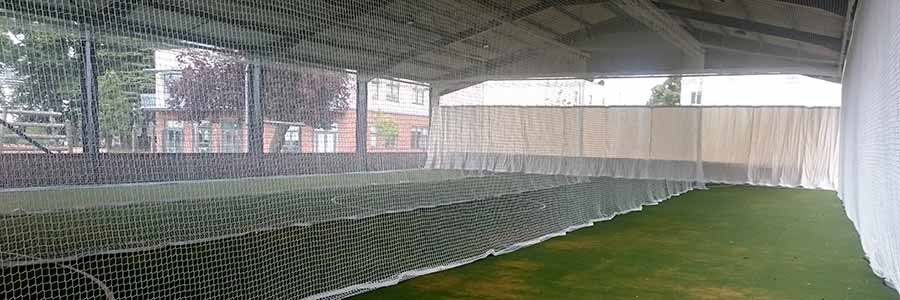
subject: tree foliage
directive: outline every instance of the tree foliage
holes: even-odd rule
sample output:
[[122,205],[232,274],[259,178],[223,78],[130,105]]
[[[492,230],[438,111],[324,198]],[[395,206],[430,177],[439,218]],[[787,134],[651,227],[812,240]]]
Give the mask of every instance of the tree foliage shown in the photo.
[[649,106],[673,106],[680,105],[681,91],[681,77],[670,77],[663,83],[653,87],[651,91],[651,97],[646,104]]
[[245,76],[245,64],[237,57],[226,54],[216,54],[202,50],[188,50],[178,54],[177,58],[179,65],[184,66],[175,80],[166,83],[172,96],[165,100],[170,108],[181,111],[195,121],[212,117],[218,113],[227,112],[239,112],[244,110],[245,99],[244,95],[246,87]]
[[106,136],[113,135],[125,136],[131,133],[132,125],[137,122],[142,120],[141,116],[137,112],[138,99],[128,92],[133,83],[127,81],[132,78],[120,72],[111,71],[104,74],[98,78],[99,90],[101,97],[98,108],[99,114],[98,118],[101,134]]
[[2,37],[7,42],[0,44],[4,49],[0,51],[0,62],[4,67],[12,70],[21,82],[16,86],[10,104],[25,109],[65,112],[71,117],[77,116],[77,100],[80,95],[80,79],[78,59],[76,55],[78,47],[77,36],[68,33],[44,31],[28,27],[7,28],[6,35]]
[[[26,21],[0,18],[0,39],[0,68],[11,70],[19,81],[6,105],[33,110],[45,110],[63,112],[70,123],[77,124],[81,118],[81,70],[82,58],[80,53],[82,38],[79,34],[56,27]],[[152,89],[153,77],[144,70],[153,68],[153,50],[136,39],[124,37],[104,36],[95,42],[97,51],[96,60],[98,85],[100,129],[102,135],[126,135],[141,118],[138,108],[140,94]],[[41,117],[22,117],[23,121],[35,118]]]
[[389,147],[395,144],[397,136],[399,135],[399,124],[392,119],[386,116],[382,113],[377,113],[376,115],[374,127],[376,131],[378,136],[382,138],[382,143],[384,147]]
[[[264,115],[267,120],[300,123],[316,128],[330,128],[349,109],[351,92],[350,78],[346,73],[311,69],[297,70],[284,65],[272,64],[267,66],[263,81],[265,98],[264,103]],[[187,50],[178,54],[177,59],[182,69],[179,78],[168,84],[173,97],[167,100],[168,107],[185,112],[189,117],[195,120],[207,119],[222,114],[241,112],[245,109],[246,63],[239,56],[202,50]],[[280,151],[287,125],[276,125],[269,149],[274,152]]]

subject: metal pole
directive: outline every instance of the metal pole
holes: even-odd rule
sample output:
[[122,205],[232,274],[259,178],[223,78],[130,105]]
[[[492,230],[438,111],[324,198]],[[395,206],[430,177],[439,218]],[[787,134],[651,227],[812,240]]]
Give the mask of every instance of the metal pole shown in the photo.
[[703,169],[703,136],[703,110],[704,110],[702,106],[698,106],[696,109],[698,110],[697,122],[696,145],[696,161],[697,159],[696,166],[695,175],[700,182],[705,189],[705,183],[706,183],[704,170]]
[[[5,135],[4,131],[5,131],[4,127],[0,127],[0,153],[4,153],[5,143]],[[0,120],[4,121],[4,123],[7,119],[8,115],[6,111],[2,108],[0,108],[0,111],[2,111],[2,114],[0,114]]]
[[578,106],[580,107],[576,107],[576,123],[577,129],[576,127],[577,141],[577,157],[583,157],[584,155],[584,115],[584,107]]
[[356,121],[356,154],[367,154],[368,122],[368,83],[372,78],[369,74],[358,73],[357,76]]
[[429,136],[431,133],[431,125],[433,115],[440,106],[440,99],[442,88],[441,84],[435,82],[430,83],[429,96],[429,105],[428,109],[429,113]]
[[66,137],[65,140],[67,151],[69,154],[74,153],[74,143],[75,145],[74,139],[75,137],[74,130],[73,126],[70,121],[66,120],[64,120],[65,128],[65,133]]
[[[423,164],[423,166],[429,163],[429,156],[432,156],[431,162],[431,167],[434,167],[436,163],[434,154],[439,150],[437,143],[432,137],[434,137],[433,116],[434,118],[435,113],[439,113],[438,110],[440,107],[440,100],[441,94],[444,88],[442,84],[436,82],[432,82],[429,87],[428,118],[428,122],[429,126],[428,131],[428,141],[426,149],[427,152]],[[442,137],[446,137],[447,133],[442,131]],[[446,130],[446,127],[442,126],[442,130]]]
[[253,63],[248,66],[247,79],[248,90],[246,95],[247,99],[247,112],[248,152],[259,154],[263,153],[263,130],[264,126],[263,121],[264,116],[263,111],[264,100],[265,94],[263,81],[264,71],[263,66],[258,63]]
[[81,100],[82,122],[81,126],[82,132],[82,140],[83,152],[95,156],[99,154],[99,131],[98,106],[99,108],[97,77],[96,56],[94,45],[94,35],[90,29],[85,29],[82,34],[81,57],[82,63]]

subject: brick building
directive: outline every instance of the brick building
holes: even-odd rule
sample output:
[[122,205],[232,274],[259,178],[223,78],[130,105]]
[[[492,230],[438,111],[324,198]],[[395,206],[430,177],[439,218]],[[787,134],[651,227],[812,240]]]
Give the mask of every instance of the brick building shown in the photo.
[[[166,101],[170,96],[167,83],[180,77],[180,67],[176,57],[181,50],[171,50],[159,50],[155,53],[156,81],[154,94],[142,95],[142,108],[152,116],[149,125],[153,130],[153,151],[173,153],[201,153],[246,152],[248,145],[246,140],[247,132],[244,112],[222,113],[199,121],[192,120],[177,110],[167,107]],[[368,152],[423,152],[427,143],[429,107],[427,86],[418,84],[385,79],[374,79],[368,83]],[[281,152],[310,153],[354,152],[356,145],[356,111],[352,109],[345,112],[331,128],[313,128],[300,123],[288,123],[264,118],[264,152],[272,152],[269,145],[277,125],[287,127]],[[356,91],[355,78],[351,78],[350,108],[355,108]],[[377,132],[386,128],[390,132]]]

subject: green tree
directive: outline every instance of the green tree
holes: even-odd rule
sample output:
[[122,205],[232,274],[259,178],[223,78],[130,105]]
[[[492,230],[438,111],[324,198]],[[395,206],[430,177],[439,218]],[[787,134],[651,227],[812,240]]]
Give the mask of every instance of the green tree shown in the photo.
[[0,62],[5,68],[12,69],[21,82],[16,88],[10,104],[26,109],[39,110],[49,110],[70,113],[77,113],[74,107],[80,94],[80,79],[78,71],[79,66],[77,55],[77,36],[63,32],[56,32],[48,31],[42,26],[19,26],[0,29],[6,33],[2,38],[6,40],[1,46],[5,49],[0,52]]
[[135,143],[130,138],[134,127],[144,119],[139,109],[139,96],[131,91],[137,86],[144,84],[147,76],[140,76],[130,75],[126,72],[114,71],[108,71],[98,78],[100,99],[98,108],[99,114],[99,124],[101,136],[105,138],[107,147],[111,149],[113,137],[117,137],[129,143]]
[[399,124],[390,118],[385,116],[381,113],[377,113],[376,115],[374,127],[378,135],[382,141],[382,145],[386,148],[396,145],[396,139],[399,134]]
[[[27,109],[63,112],[71,124],[79,124],[81,117],[80,105],[81,95],[81,63],[80,50],[82,38],[78,33],[68,31],[63,28],[10,18],[0,18],[0,50],[0,67],[14,72],[16,78],[20,80],[7,104]],[[137,109],[141,93],[153,91],[153,76],[144,70],[153,68],[153,49],[135,38],[111,36],[102,36],[96,41],[99,94],[99,113],[101,134],[108,137],[112,135],[126,136],[140,119],[140,114]],[[35,121],[41,121],[35,116]]]
[[[265,94],[264,115],[267,120],[300,123],[316,128],[329,128],[349,109],[350,87],[350,77],[344,72],[309,69],[299,70],[291,66],[279,64],[268,64],[264,78]],[[170,108],[181,111],[195,121],[213,117],[222,112],[244,112],[245,95],[244,90],[246,82],[245,71],[247,64],[240,56],[223,53],[217,53],[201,50],[191,50],[178,54],[179,64],[183,66],[179,78],[168,84],[172,95],[167,104]],[[269,148],[273,152],[280,152],[284,141],[284,136],[289,126],[284,124],[275,124]]]
[[653,87],[651,91],[651,97],[646,104],[649,106],[673,106],[680,105],[681,89],[681,77],[675,76],[677,77],[670,77],[663,83]]

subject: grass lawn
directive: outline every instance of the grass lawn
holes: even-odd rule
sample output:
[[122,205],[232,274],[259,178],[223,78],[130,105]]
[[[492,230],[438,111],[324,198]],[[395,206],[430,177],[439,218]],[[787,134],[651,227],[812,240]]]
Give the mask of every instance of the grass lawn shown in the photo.
[[792,189],[738,186],[717,186],[705,191],[693,191],[637,213],[632,213],[508,254],[483,260],[450,270],[408,280],[396,285],[357,296],[352,299],[485,299],[729,299],[880,299],[891,300],[900,299],[897,292],[887,287],[872,273],[863,257],[859,239],[834,192]]

